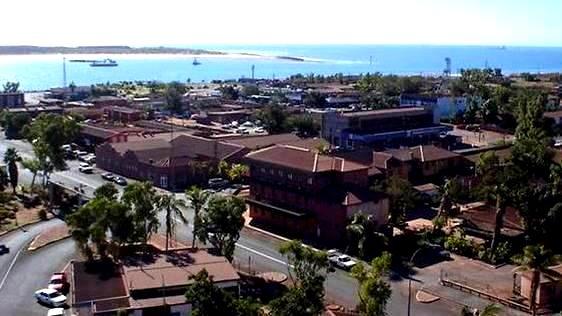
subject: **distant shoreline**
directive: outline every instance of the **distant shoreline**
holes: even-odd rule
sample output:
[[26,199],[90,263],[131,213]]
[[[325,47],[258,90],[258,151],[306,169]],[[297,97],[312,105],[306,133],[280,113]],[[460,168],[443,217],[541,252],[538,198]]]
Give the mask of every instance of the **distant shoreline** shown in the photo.
[[38,55],[61,54],[81,55],[84,54],[170,54],[193,55],[227,55],[227,53],[200,49],[161,47],[145,47],[137,48],[126,46],[85,46],[73,47],[57,46],[53,47],[37,46],[29,46],[24,45],[20,46],[0,46],[0,55]]
[[249,53],[229,53],[218,51],[199,49],[164,47],[147,47],[137,48],[126,46],[86,46],[72,47],[58,46],[54,47],[36,46],[0,46],[0,56],[29,56],[64,55],[153,55],[198,56],[228,56],[232,57],[243,56],[257,58],[270,58],[298,62],[307,62],[305,58],[289,56],[272,56]]

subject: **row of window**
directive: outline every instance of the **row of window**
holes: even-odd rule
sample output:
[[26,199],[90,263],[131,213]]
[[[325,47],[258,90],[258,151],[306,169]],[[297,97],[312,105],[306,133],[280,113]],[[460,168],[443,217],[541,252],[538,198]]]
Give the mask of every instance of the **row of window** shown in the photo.
[[[273,168],[267,169],[261,166],[260,171],[263,174],[269,174],[273,176],[277,175],[277,176],[281,177],[285,177],[286,176],[288,180],[293,180],[294,178],[293,174],[289,172],[286,172],[280,169],[277,170]],[[313,183],[313,178],[308,176],[307,181],[308,185]]]

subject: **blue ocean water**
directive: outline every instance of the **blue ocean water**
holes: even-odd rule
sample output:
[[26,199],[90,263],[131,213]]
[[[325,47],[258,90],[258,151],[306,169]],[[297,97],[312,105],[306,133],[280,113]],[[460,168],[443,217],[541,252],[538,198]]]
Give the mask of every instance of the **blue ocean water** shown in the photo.
[[[185,81],[189,78],[193,82],[209,81],[215,79],[234,79],[251,76],[251,66],[255,64],[255,78],[283,78],[297,73],[332,74],[336,73],[355,74],[379,71],[383,73],[402,74],[419,74],[426,75],[442,73],[445,66],[444,58],[448,57],[452,59],[452,71],[457,72],[460,68],[483,67],[502,68],[504,73],[535,72],[562,72],[562,48],[524,47],[441,46],[383,45],[278,45],[265,46],[249,45],[211,46],[189,46],[232,53],[251,53],[269,56],[289,56],[306,58],[305,62],[301,62],[272,58],[259,58],[241,55],[233,56],[199,56],[200,66],[192,66],[193,57],[166,55],[64,56],[68,58],[92,59],[113,58],[119,63],[119,67],[91,67],[86,63],[66,63],[67,83],[73,82],[78,85],[134,80]],[[9,81],[19,81],[24,90],[39,90],[63,85],[62,55],[0,56],[0,82]]]

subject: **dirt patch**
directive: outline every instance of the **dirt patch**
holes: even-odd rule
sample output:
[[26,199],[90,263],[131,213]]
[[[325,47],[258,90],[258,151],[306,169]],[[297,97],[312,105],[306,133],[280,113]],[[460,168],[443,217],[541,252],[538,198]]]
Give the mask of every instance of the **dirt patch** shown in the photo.
[[29,250],[33,251],[52,243],[61,240],[70,236],[69,228],[65,223],[61,223],[61,224],[47,231],[41,233],[33,240],[28,249]]
[[[26,208],[19,200],[13,200],[3,206],[2,208],[15,215],[5,219],[0,225],[0,234],[7,232],[19,226],[22,226],[41,221],[39,214],[41,210],[46,210],[45,206],[41,205]],[[53,217],[53,215],[46,211],[46,219],[49,219]]]

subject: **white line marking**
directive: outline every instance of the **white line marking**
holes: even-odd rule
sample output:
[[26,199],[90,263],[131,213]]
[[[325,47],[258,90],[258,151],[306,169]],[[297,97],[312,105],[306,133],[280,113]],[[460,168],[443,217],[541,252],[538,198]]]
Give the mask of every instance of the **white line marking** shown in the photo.
[[17,253],[10,264],[7,271],[2,280],[0,283],[0,290],[2,289],[6,281],[8,276],[12,269],[15,264],[16,261],[19,256],[24,249],[26,247],[22,247]]
[[292,268],[294,267],[283,261],[265,254],[248,247],[243,245],[239,243],[236,243],[237,247],[239,247],[250,252],[268,259],[275,262],[286,266],[290,266]]

